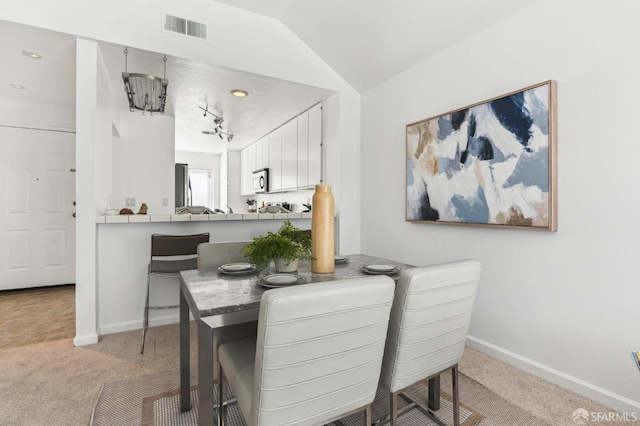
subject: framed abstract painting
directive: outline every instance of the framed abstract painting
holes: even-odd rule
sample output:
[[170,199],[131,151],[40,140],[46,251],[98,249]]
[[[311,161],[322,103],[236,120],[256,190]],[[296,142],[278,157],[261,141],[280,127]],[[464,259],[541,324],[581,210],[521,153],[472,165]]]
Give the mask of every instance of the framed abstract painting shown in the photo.
[[416,222],[484,226],[555,231],[557,227],[556,98],[557,86],[555,81],[548,81],[411,124],[406,126],[406,220]]

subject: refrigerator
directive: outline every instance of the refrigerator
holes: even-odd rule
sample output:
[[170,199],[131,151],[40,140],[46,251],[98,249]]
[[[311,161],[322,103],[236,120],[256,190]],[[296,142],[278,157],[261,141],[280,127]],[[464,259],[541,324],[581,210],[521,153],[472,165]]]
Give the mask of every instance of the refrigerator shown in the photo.
[[191,204],[191,187],[189,177],[189,171],[188,164],[182,163],[175,163],[175,207],[182,207],[187,206]]

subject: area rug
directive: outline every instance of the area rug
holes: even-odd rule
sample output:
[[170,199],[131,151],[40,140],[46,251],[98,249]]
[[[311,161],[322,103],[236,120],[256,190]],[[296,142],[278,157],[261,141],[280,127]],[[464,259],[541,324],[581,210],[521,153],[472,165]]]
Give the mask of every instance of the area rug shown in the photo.
[[[193,386],[191,391],[192,411],[180,413],[179,402],[179,376],[177,370],[164,373],[138,377],[105,384],[95,405],[91,422],[92,426],[136,425],[149,426],[195,426],[197,422],[197,385]],[[528,426],[546,425],[546,423],[500,397],[479,383],[460,373],[460,395],[461,403],[460,420],[462,426],[517,425]],[[445,390],[450,389],[450,383],[443,374],[442,379],[441,407],[435,414],[446,425],[452,424],[452,407],[451,398]],[[434,421],[417,409],[411,409],[399,418],[399,424],[409,426],[428,426],[437,425]],[[379,389],[372,410],[374,419],[383,418],[389,411],[389,398],[386,391]],[[231,426],[242,426],[246,424],[236,404],[231,404],[227,412],[227,424]],[[411,397],[426,404],[427,392],[426,386],[419,386],[410,393]],[[364,418],[361,412],[340,421],[347,426],[362,425]],[[400,398],[399,407],[407,404]]]

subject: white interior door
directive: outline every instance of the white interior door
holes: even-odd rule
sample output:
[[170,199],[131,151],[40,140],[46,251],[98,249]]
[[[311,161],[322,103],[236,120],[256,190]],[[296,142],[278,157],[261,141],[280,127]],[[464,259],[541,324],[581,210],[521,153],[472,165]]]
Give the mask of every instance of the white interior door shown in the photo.
[[0,290],[55,285],[75,282],[75,137],[73,133],[14,128],[0,127],[0,236]]

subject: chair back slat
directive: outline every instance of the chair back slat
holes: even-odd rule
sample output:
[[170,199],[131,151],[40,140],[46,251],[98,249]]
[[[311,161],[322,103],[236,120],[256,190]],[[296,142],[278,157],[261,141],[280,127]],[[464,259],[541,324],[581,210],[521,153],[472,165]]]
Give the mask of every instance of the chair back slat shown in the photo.
[[464,260],[442,264],[412,268],[402,271],[397,286],[392,309],[381,377],[381,383],[392,392],[396,392],[457,364],[463,354],[481,269],[480,263],[473,260]]
[[262,298],[258,325],[253,392],[249,424],[264,425],[289,424],[323,424],[352,410],[360,409],[373,401],[378,383],[394,288],[394,281],[385,275],[320,283],[266,291]]
[[168,256],[191,255],[197,254],[197,248],[199,244],[209,242],[209,233],[199,233],[201,234],[181,235],[175,235],[153,234],[151,244],[151,256]]

